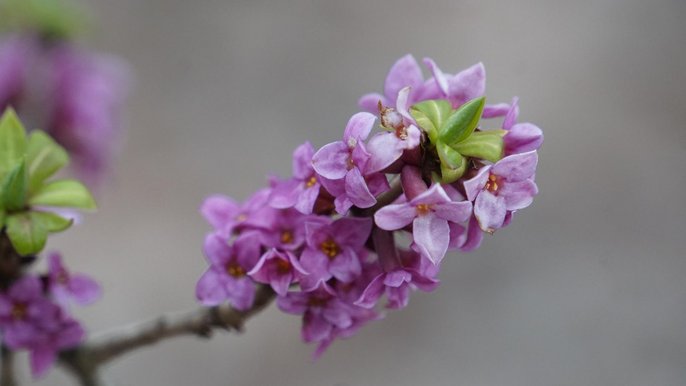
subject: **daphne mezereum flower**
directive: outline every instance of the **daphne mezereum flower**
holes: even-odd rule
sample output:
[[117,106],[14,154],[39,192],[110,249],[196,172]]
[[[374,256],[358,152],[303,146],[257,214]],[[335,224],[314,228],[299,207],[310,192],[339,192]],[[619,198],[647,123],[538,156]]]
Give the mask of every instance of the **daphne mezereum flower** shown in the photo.
[[321,222],[309,222],[305,224],[307,245],[300,257],[301,264],[309,274],[301,279],[301,286],[306,291],[316,287],[321,283],[327,281],[333,277],[342,282],[348,283],[360,276],[362,267],[360,255],[369,236],[372,226],[372,221],[368,218],[349,218],[345,217],[332,222],[325,223]]
[[11,36],[0,43],[0,108],[13,107],[26,122],[47,132],[71,154],[72,166],[79,176],[91,185],[99,183],[110,168],[113,157],[122,135],[122,113],[130,82],[130,69],[122,61],[111,56],[81,49],[66,41],[44,42],[32,34]]
[[472,205],[470,201],[455,202],[450,199],[440,184],[434,184],[431,188],[405,203],[389,205],[378,210],[374,217],[376,223],[381,229],[390,230],[401,229],[412,223],[412,232],[414,241],[423,255],[430,259],[434,264],[438,264],[444,256],[448,248],[450,240],[450,230],[448,222],[462,223],[469,219],[472,211]]
[[363,96],[359,99],[358,104],[361,109],[368,112],[373,113],[377,111],[379,102],[385,106],[395,106],[398,95],[401,89],[408,87],[412,89],[407,98],[410,105],[420,101],[439,98],[442,92],[432,78],[424,81],[421,69],[415,58],[411,55],[407,54],[396,61],[391,68],[385,80],[384,89],[384,95],[376,93],[370,93]]
[[256,229],[260,236],[260,243],[267,248],[275,248],[282,250],[294,251],[300,248],[305,242],[305,223],[309,221],[319,221],[319,217],[312,215],[305,215],[292,208],[288,209],[278,209],[271,208],[260,211],[261,216],[264,216],[266,227]]
[[515,123],[519,113],[518,102],[518,98],[514,98],[508,111],[503,121],[502,128],[508,132],[503,138],[504,144],[504,154],[508,155],[527,152],[539,149],[543,142],[543,134],[541,129],[532,123]]
[[[325,145],[315,153],[312,159],[314,170],[323,178],[321,182],[330,194],[336,197],[336,208],[339,213],[345,213],[353,205],[363,209],[373,206],[376,202],[375,195],[379,194],[378,189],[383,189],[387,187],[387,182],[385,178],[378,178],[368,171],[368,165],[371,155],[366,149],[363,142],[369,135],[376,119],[374,115],[365,112],[353,115],[347,124],[342,141],[338,141]],[[368,181],[368,177],[373,179]]]
[[465,191],[469,200],[474,202],[474,214],[477,219],[482,230],[491,233],[502,227],[506,219],[507,212],[515,211],[529,206],[538,192],[538,188],[533,180],[538,160],[537,151],[511,155],[504,158],[493,165],[488,165],[481,168],[476,176],[464,182]]
[[294,283],[297,283],[301,277],[307,275],[307,271],[303,268],[295,255],[288,251],[282,251],[272,248],[264,254],[248,274],[251,277],[256,281],[262,283],[269,284],[276,293],[281,296],[285,296],[288,292],[289,286]]
[[80,343],[84,335],[84,331],[76,321],[66,315],[62,309],[47,298],[43,291],[43,286],[40,279],[34,276],[26,276],[19,279],[4,293],[0,293],[0,327],[3,331],[2,342],[12,349],[30,349],[30,360],[32,373],[35,377],[39,377],[45,373],[55,361],[57,352],[62,349],[68,348]]
[[430,273],[425,269],[421,269],[420,260],[424,257],[413,251],[401,251],[396,247],[392,232],[387,231],[376,228],[373,232],[374,245],[383,271],[371,280],[355,304],[365,308],[373,308],[385,292],[388,300],[387,308],[394,309],[400,309],[406,307],[409,301],[409,294],[411,289],[418,288],[424,291],[431,291],[437,287],[438,281],[433,275],[435,271]]
[[310,142],[306,142],[295,149],[293,156],[293,175],[291,179],[280,181],[275,180],[272,185],[272,192],[269,201],[270,205],[276,208],[288,208],[293,207],[303,214],[311,214],[320,191],[321,185],[312,165],[312,160],[314,153],[314,149]]
[[64,306],[71,300],[80,305],[85,305],[90,304],[97,300],[101,295],[101,289],[98,283],[86,275],[70,273],[62,262],[60,253],[53,252],[48,255],[48,287],[51,294],[58,303]]
[[352,313],[355,306],[348,305],[337,297],[333,289],[324,283],[321,283],[311,291],[307,292],[290,292],[285,296],[277,298],[277,304],[282,311],[289,313],[303,316],[302,336],[304,341],[309,342],[320,342],[330,337],[334,327],[341,329],[345,329],[351,327],[353,323]]
[[386,131],[374,135],[368,142],[366,147],[371,156],[368,166],[368,172],[378,172],[388,167],[398,160],[403,154],[407,150],[415,149],[420,144],[421,136],[421,131],[414,125],[414,121],[408,111],[408,98],[410,91],[410,87],[404,87],[399,93],[395,108],[391,108],[380,105],[379,107],[381,118],[382,126]]
[[196,296],[204,305],[213,306],[228,300],[232,306],[239,310],[246,310],[253,304],[256,288],[255,283],[247,274],[256,264],[260,256],[259,235],[253,231],[247,231],[239,235],[231,245],[221,232],[209,233],[205,240],[204,251],[210,266],[200,278],[196,287]]
[[263,228],[269,226],[269,219],[262,215],[264,210],[268,209],[268,201],[272,190],[264,188],[258,191],[250,197],[241,205],[231,198],[223,195],[213,195],[205,199],[200,209],[202,215],[217,231],[227,238],[232,234],[245,228]]

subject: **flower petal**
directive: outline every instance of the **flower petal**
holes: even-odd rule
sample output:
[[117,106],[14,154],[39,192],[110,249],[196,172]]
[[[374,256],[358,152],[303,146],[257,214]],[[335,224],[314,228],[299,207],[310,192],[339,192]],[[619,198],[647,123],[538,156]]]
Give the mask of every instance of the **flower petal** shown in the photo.
[[474,209],[474,213],[479,223],[479,225],[483,231],[491,233],[496,229],[501,228],[506,215],[506,206],[504,198],[494,195],[487,191],[482,191],[478,196],[475,202]]
[[376,198],[371,193],[363,176],[358,168],[354,167],[345,175],[345,187],[347,196],[354,205],[360,208],[367,208],[373,206],[376,202]]
[[314,154],[314,149],[311,143],[308,141],[296,148],[293,154],[293,163],[292,167],[293,171],[293,176],[298,179],[303,180],[307,179],[312,173],[312,158]]
[[325,145],[315,153],[312,160],[312,164],[315,171],[322,176],[329,179],[335,180],[343,178],[347,172],[347,167],[350,156],[350,152],[348,147],[344,142],[338,141]]
[[462,71],[449,79],[449,90],[448,95],[454,107],[458,107],[470,100],[474,99],[483,95],[485,91],[485,77],[486,79],[485,69],[482,63],[478,63]]
[[510,182],[516,182],[525,180],[533,176],[536,170],[538,159],[537,151],[530,151],[530,152],[518,154],[514,154],[506,157],[497,162],[493,167],[493,173],[505,179]]
[[479,193],[483,190],[489,177],[489,173],[491,169],[492,165],[488,165],[483,167],[478,171],[477,175],[466,181],[464,183],[465,192],[469,201],[474,201]]
[[207,306],[214,306],[220,304],[227,299],[227,295],[226,290],[223,284],[224,280],[223,276],[214,269],[210,268],[201,276],[196,285],[196,297],[201,303]]
[[72,276],[69,281],[69,288],[76,303],[82,305],[87,305],[92,303],[99,299],[101,295],[101,288],[99,284],[91,278],[84,275],[77,275]]
[[388,205],[380,209],[375,213],[374,218],[376,225],[380,228],[386,230],[395,230],[403,228],[412,222],[417,215],[417,212],[414,206],[407,204],[396,204],[394,205]]
[[416,244],[419,248],[421,253],[431,260],[435,264],[439,264],[447,250],[450,238],[448,222],[438,217],[431,213],[417,217],[413,222],[413,237]]
[[541,129],[535,125],[530,123],[521,123],[513,125],[503,139],[505,147],[505,154],[509,154],[522,153],[539,149],[543,142],[543,134]]
[[[376,120],[376,116],[370,113],[364,112],[360,112],[353,115],[349,120],[345,129],[343,139],[349,147],[354,147],[357,141],[365,140],[371,131]],[[355,140],[355,143],[351,143],[351,140]],[[326,178],[332,178],[331,176]]]
[[518,182],[511,182],[505,183],[499,191],[499,195],[504,198],[506,207],[508,211],[512,211],[522,209],[528,207],[532,202],[534,197],[538,192],[538,188],[534,181],[530,179]]
[[220,195],[212,195],[206,199],[201,206],[200,212],[203,216],[214,228],[219,229],[224,227],[227,223],[232,222],[234,218],[238,213],[240,209],[239,205],[232,199],[226,196]]
[[358,300],[354,304],[361,307],[369,309],[373,308],[383,294],[385,289],[385,286],[383,282],[386,274],[382,274],[375,277],[367,286]]
[[428,67],[434,78],[436,83],[445,96],[449,95],[448,94],[448,81],[445,75],[436,64],[432,59],[427,57],[423,59],[424,64]]
[[400,90],[405,87],[408,86],[415,88],[420,86],[423,82],[423,78],[421,69],[413,56],[408,53],[393,64],[386,78],[384,88],[384,93],[388,99],[395,101],[397,95]]
[[471,201],[460,201],[458,202],[455,201],[441,204],[437,204],[432,207],[436,215],[440,218],[457,223],[463,222],[469,219],[472,213],[473,207]]
[[400,140],[393,132],[383,132],[377,134],[370,139],[366,146],[368,151],[371,153],[371,158],[367,165],[366,173],[369,173],[381,171],[389,166],[398,159],[400,158],[404,150],[404,141]]
[[378,113],[378,105],[380,101],[383,106],[391,105],[386,97],[380,94],[376,93],[372,93],[362,96],[358,101],[358,106],[364,111],[371,113]]

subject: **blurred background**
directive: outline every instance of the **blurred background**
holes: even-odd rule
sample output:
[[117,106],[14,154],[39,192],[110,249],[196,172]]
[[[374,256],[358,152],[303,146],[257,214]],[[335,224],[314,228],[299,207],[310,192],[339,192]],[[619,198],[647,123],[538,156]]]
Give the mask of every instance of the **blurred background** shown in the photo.
[[[300,318],[280,313],[275,306],[250,321],[244,335],[220,334],[209,342],[189,337],[166,342],[115,361],[104,373],[113,385],[322,385],[609,386],[686,385],[686,127],[686,2],[681,0],[519,1],[354,1],[90,0],[100,24],[90,46],[124,56],[136,70],[136,87],[130,103],[128,138],[113,181],[101,190],[99,214],[88,217],[86,224],[51,239],[49,249],[60,249],[74,270],[91,274],[102,282],[106,294],[100,302],[77,313],[92,332],[196,306],[193,286],[206,265],[200,249],[208,227],[196,210],[209,193],[223,193],[242,199],[265,184],[267,174],[289,175],[291,150],[308,139],[317,147],[339,138],[362,93],[381,90],[390,65],[405,53],[433,57],[450,74],[482,60],[488,71],[487,96],[492,103],[520,96],[521,120],[537,123],[546,133],[537,178],[541,193],[532,206],[516,217],[514,225],[498,232],[473,253],[449,255],[443,263],[442,286],[433,294],[415,293],[409,307],[363,329],[355,338],[335,343],[316,364],[309,359],[313,348],[300,342]],[[72,385],[72,381],[63,371],[54,371],[37,385]],[[24,367],[24,383],[31,383]]]

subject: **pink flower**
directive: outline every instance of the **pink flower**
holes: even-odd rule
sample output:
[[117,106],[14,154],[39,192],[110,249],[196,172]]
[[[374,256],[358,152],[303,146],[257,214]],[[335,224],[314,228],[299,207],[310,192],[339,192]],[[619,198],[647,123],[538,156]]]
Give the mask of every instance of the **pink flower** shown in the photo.
[[319,193],[321,185],[312,165],[312,160],[314,153],[314,149],[309,141],[297,147],[293,154],[293,176],[291,179],[280,181],[275,180],[272,186],[272,191],[269,200],[270,205],[274,207],[283,209],[293,207],[303,214],[311,214]]
[[248,274],[255,281],[262,283],[270,284],[273,290],[280,296],[284,296],[288,293],[288,289],[291,284],[297,282],[303,276],[308,274],[301,265],[295,255],[287,251],[282,251],[272,248],[264,254],[253,268]]
[[80,305],[85,305],[90,304],[97,300],[101,295],[101,289],[98,283],[86,275],[70,273],[63,264],[59,253],[54,252],[48,255],[48,287],[55,300],[64,306],[71,300]]
[[537,151],[531,151],[526,153],[516,154],[505,157],[493,165],[488,165],[481,168],[476,176],[464,182],[465,191],[469,200],[474,202],[474,213],[482,230],[491,233],[504,226],[507,218],[507,213],[528,207],[532,202],[534,197],[539,191],[533,179],[538,161]]

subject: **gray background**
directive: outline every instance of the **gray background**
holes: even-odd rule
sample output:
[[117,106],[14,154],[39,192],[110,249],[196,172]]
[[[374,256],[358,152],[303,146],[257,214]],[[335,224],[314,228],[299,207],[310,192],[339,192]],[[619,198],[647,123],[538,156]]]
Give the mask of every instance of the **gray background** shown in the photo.
[[[263,185],[267,173],[289,174],[291,150],[309,138],[317,147],[339,138],[360,94],[380,89],[392,61],[406,53],[434,57],[446,72],[453,72],[482,60],[488,71],[487,96],[494,102],[521,96],[522,119],[537,123],[546,134],[537,180],[541,193],[531,208],[521,212],[512,226],[488,238],[477,253],[449,255],[444,261],[441,286],[434,294],[416,294],[408,308],[362,330],[356,338],[336,343],[318,363],[310,361],[311,348],[300,342],[299,319],[272,308],[250,321],[244,335],[220,335],[209,342],[185,337],[136,353],[112,364],[105,373],[114,385],[467,385],[471,386],[644,385],[686,385],[686,235],[684,231],[686,62],[686,4],[682,1],[404,1],[400,2],[345,1],[93,0],[102,25],[91,45],[125,56],[136,69],[137,87],[131,102],[128,137],[115,178],[100,194],[101,210],[84,225],[51,240],[50,247],[61,249],[74,268],[99,278],[107,291],[99,304],[78,312],[92,332],[164,313],[194,308],[194,283],[206,265],[199,250],[208,227],[196,211],[204,196],[219,191],[241,199]],[[55,370],[40,385],[70,385],[70,378]]]

